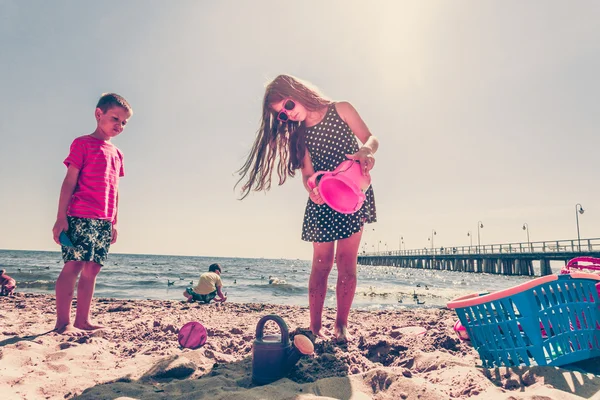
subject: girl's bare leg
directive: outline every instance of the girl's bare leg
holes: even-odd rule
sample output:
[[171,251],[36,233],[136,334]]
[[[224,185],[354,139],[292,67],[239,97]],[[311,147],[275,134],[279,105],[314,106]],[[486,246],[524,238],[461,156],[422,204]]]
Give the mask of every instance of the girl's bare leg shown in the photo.
[[325,339],[330,333],[322,328],[322,313],[327,290],[327,283],[329,274],[333,266],[334,252],[334,246],[335,242],[327,242],[325,243],[313,243],[313,256],[311,273],[309,281],[309,298],[310,320],[310,329],[314,335]]
[[357,261],[358,251],[362,234],[362,229],[348,238],[338,241],[336,253],[336,263],[338,271],[338,277],[336,289],[337,307],[337,314],[335,326],[335,335],[338,343],[345,343],[352,338],[348,333],[348,318],[355,293],[357,282]]

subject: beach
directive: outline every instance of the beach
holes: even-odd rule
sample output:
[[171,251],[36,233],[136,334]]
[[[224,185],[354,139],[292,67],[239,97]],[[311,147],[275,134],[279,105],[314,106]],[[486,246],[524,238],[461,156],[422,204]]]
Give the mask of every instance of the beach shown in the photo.
[[[253,303],[200,304],[169,300],[129,300],[109,298],[95,298],[92,310],[95,320],[108,328],[78,337],[67,337],[51,332],[55,321],[54,297],[46,294],[17,293],[15,297],[0,297],[0,392],[3,399],[336,399],[439,399],[462,398],[535,399],[561,399],[600,398],[600,364],[596,358],[562,368],[546,367],[530,367],[482,369],[476,353],[468,343],[459,341],[452,328],[457,316],[449,309],[351,310],[349,330],[354,339],[346,345],[339,345],[329,340],[315,340],[315,354],[302,357],[283,379],[260,387],[252,383],[252,347],[258,320],[269,313],[281,316],[289,326],[290,336],[300,333],[308,335],[308,309],[304,307]],[[189,321],[199,321],[208,332],[207,344],[196,350],[180,347],[177,339],[179,328]],[[328,307],[324,314],[324,326],[332,330],[336,311]],[[266,323],[265,333],[277,333],[276,324]],[[426,329],[425,334],[418,334],[415,326]]]

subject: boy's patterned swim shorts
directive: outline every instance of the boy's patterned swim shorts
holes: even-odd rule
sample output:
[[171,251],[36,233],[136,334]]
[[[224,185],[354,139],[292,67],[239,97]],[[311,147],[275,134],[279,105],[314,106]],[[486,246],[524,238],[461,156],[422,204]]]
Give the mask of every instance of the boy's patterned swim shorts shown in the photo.
[[192,287],[187,287],[186,290],[187,293],[192,296],[193,300],[198,301],[205,302],[203,303],[208,303],[213,299],[215,298],[217,294],[216,290],[208,294],[199,294],[193,291]]
[[108,255],[110,244],[112,237],[112,225],[111,221],[74,217],[68,216],[69,230],[68,228],[67,235],[75,247],[70,247],[62,246],[62,254],[64,262],[73,261],[91,261],[102,266]]

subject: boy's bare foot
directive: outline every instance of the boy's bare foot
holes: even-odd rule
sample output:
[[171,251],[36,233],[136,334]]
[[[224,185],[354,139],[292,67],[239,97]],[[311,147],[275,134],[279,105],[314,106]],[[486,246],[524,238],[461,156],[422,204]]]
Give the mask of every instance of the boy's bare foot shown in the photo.
[[332,339],[333,335],[328,329],[322,327],[320,328],[312,328],[310,329],[314,336],[321,339],[326,340]]
[[348,330],[346,326],[340,326],[335,328],[335,332],[336,342],[339,344],[345,344],[352,340],[352,336],[348,333]]
[[87,321],[83,323],[79,323],[75,322],[74,327],[82,330],[89,331],[97,330],[106,328],[105,326],[91,323],[90,321]]
[[80,336],[85,335],[83,331],[75,327],[73,326],[75,325],[68,323],[70,324],[59,326],[55,326],[54,331],[56,333],[68,336]]

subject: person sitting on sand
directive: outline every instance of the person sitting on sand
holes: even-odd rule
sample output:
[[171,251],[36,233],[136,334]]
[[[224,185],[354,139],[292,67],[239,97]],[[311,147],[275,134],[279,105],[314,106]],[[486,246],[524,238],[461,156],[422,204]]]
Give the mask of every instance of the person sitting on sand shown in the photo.
[[14,295],[14,291],[16,287],[16,280],[11,277],[5,274],[5,270],[3,269],[1,270],[0,271],[0,295],[3,296],[12,296]]
[[200,277],[198,285],[194,288],[189,287],[182,293],[189,301],[187,302],[200,301],[204,303],[209,303],[213,299],[217,302],[222,302],[226,301],[227,297],[222,291],[222,282],[220,277],[221,271],[221,267],[216,263],[209,265],[209,271],[202,274]]

